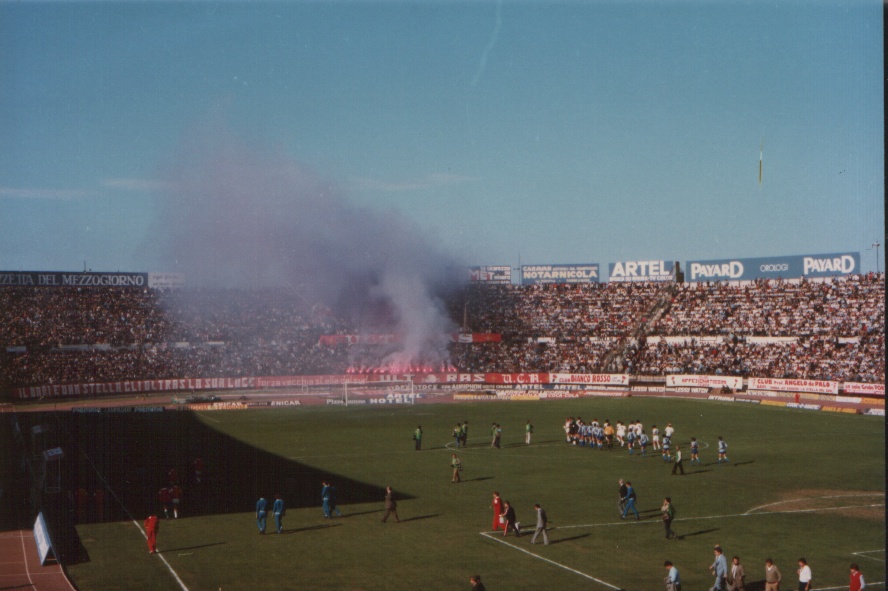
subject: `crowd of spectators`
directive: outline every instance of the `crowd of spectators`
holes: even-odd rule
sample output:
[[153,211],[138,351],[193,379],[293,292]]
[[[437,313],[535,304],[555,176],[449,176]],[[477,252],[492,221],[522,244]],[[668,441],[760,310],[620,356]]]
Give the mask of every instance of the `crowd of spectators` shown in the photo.
[[[883,382],[885,372],[884,275],[869,274],[822,281],[762,281],[740,286],[724,284],[612,283],[577,285],[483,285],[467,287],[447,302],[454,324],[463,332],[500,334],[501,342],[453,343],[437,357],[415,362],[434,371],[592,373],[606,370],[649,375],[687,373]],[[361,327],[321,306],[309,304],[291,290],[159,290],[119,287],[4,288],[0,288],[0,386],[102,382],[135,379],[266,375],[339,374],[382,366],[393,354],[392,346],[319,344],[322,334],[360,334]]]

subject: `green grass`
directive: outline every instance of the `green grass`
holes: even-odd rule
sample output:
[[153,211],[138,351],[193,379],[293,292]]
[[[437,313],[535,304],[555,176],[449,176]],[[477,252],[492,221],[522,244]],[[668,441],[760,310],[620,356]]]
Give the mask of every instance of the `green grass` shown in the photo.
[[[287,495],[317,500],[315,506],[299,501],[287,511],[284,535],[257,535],[252,499],[229,511],[193,516],[161,523],[158,547],[189,590],[290,589],[464,589],[471,574],[481,574],[489,589],[608,589],[568,568],[630,591],[661,589],[666,558],[680,568],[685,590],[711,587],[712,545],[720,543],[728,556],[740,554],[752,582],[762,579],[764,558],[772,556],[785,575],[784,588],[795,588],[796,559],[806,556],[819,588],[847,586],[849,562],[859,562],[869,582],[884,581],[884,551],[861,557],[852,553],[884,549],[884,422],[877,418],[724,403],[634,398],[443,405],[360,407],[316,407],[201,413],[198,418],[220,436],[244,443],[234,453],[249,455],[251,449],[265,450],[285,461],[276,482],[290,482]],[[79,525],[78,533],[90,559],[68,568],[79,590],[180,588],[159,558],[147,554],[144,539],[133,523],[125,519],[112,523]],[[565,445],[561,427],[567,415],[626,421],[641,419],[646,427],[672,422],[682,448],[693,434],[703,443],[703,467],[686,466],[689,476],[671,477],[671,466],[657,457],[629,456],[625,450],[601,452]],[[491,527],[491,491],[497,490],[516,506],[519,520],[532,528],[534,503],[542,504],[553,523],[550,546],[530,546],[530,536],[491,539],[480,534]],[[223,469],[228,459],[204,450],[211,483],[189,495],[189,506],[252,489],[256,475]],[[381,523],[382,496],[350,502],[351,481],[379,487],[391,486],[402,495],[398,510],[403,523]],[[450,434],[455,421],[470,420],[469,447],[460,451],[466,483],[450,484]],[[331,474],[340,482],[341,519],[324,520],[320,508],[318,473]],[[644,521],[619,521],[616,508],[618,478],[634,482]],[[664,496],[671,496],[677,509],[674,528],[682,539],[666,542],[657,511]],[[721,434],[729,442],[731,465],[715,465],[715,440]],[[503,450],[491,449],[488,433],[492,420],[504,425]],[[410,436],[418,423],[425,431],[423,452],[415,453]],[[533,446],[523,445],[523,425],[529,417],[536,427]],[[158,422],[154,444],[162,446],[166,414],[144,419]],[[179,433],[177,446],[191,453],[201,444]],[[871,509],[831,510],[837,506],[879,504]],[[126,486],[111,474],[112,487]],[[541,561],[516,547],[559,564]],[[781,502],[746,515],[752,508]],[[260,490],[267,498],[276,491]]]

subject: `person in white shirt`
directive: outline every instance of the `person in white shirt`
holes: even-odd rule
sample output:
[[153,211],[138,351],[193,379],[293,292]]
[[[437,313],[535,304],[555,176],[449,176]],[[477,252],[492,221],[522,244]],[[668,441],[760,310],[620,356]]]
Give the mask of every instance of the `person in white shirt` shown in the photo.
[[808,565],[805,558],[800,558],[798,562],[799,566],[798,572],[799,582],[798,591],[811,591],[812,572],[810,567]]

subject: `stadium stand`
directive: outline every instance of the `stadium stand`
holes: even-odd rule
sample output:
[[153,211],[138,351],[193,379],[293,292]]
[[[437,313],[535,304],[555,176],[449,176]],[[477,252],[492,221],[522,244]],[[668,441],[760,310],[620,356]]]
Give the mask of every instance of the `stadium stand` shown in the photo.
[[[449,365],[466,372],[621,372],[654,376],[676,373],[885,382],[884,273],[818,281],[762,281],[746,284],[601,283],[578,285],[476,285],[459,292],[447,305],[455,324],[463,324],[463,332],[502,334],[500,343],[451,343]],[[68,287],[46,288],[1,287],[0,295],[0,386],[6,388],[33,385],[177,377],[232,377],[257,375],[342,374],[357,365],[371,367],[382,363],[386,350],[371,346],[319,346],[320,335],[358,333],[360,328],[322,308],[312,308],[289,290],[156,290],[126,287]]]

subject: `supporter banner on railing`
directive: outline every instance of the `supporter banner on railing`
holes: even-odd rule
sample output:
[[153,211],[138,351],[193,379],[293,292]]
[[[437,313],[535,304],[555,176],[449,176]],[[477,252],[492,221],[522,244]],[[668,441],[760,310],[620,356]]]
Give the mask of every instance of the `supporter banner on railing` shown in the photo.
[[258,388],[300,387],[307,386],[340,386],[344,384],[367,384],[370,380],[370,376],[363,374],[346,374],[344,375],[310,375],[288,376],[261,376],[255,378],[256,386]]
[[501,334],[497,333],[454,333],[450,335],[450,339],[452,342],[465,343],[490,343],[501,342],[502,338]]
[[132,287],[148,287],[148,275],[144,273],[130,273],[68,272],[30,272],[0,271],[0,286],[53,287],[78,287],[109,286]]
[[400,343],[403,339],[403,335],[395,334],[338,334],[334,335],[320,335],[318,344],[331,347],[341,345],[374,345]]
[[654,260],[656,261],[621,261],[609,264],[609,282],[628,282],[639,281],[650,282],[671,281],[674,277],[674,261]]
[[[378,345],[399,343],[403,341],[403,335],[397,334],[337,334],[333,335],[320,335],[319,344],[323,346],[333,347],[341,345]],[[501,341],[501,335],[497,333],[451,333],[446,336],[451,342],[466,343],[492,343]]]
[[846,394],[858,394],[885,397],[885,385],[883,384],[844,382],[842,386],[842,391]]
[[748,390],[765,390],[787,392],[811,392],[827,394],[838,394],[839,382],[822,380],[788,379],[764,378],[749,378],[748,383]]
[[707,375],[668,375],[666,378],[666,386],[670,388],[675,387],[691,387],[714,388],[728,387],[734,390],[741,390],[743,386],[743,377]]
[[34,386],[14,389],[14,396],[20,399],[51,397],[73,397],[171,391],[198,390],[247,389],[256,387],[256,378],[250,377],[238,378],[194,378],[143,380],[80,384]]
[[628,374],[578,374],[550,373],[548,383],[557,384],[577,384],[590,385],[613,386],[628,386],[629,382],[629,378]]
[[746,281],[758,279],[779,278],[823,277],[854,274],[860,272],[860,254],[851,252],[811,255],[802,255],[754,258],[690,261],[686,261],[686,279],[691,282],[714,281]]
[[539,284],[563,284],[594,283],[599,281],[599,264],[578,264],[576,265],[526,265],[521,267],[522,279],[522,284],[526,285]]
[[511,284],[511,266],[476,266],[468,268],[468,278],[470,283],[495,284]]

